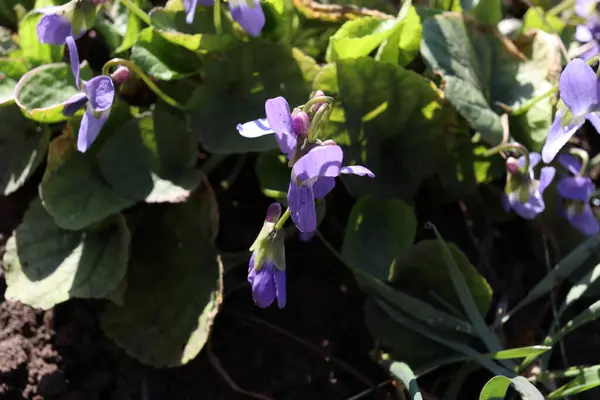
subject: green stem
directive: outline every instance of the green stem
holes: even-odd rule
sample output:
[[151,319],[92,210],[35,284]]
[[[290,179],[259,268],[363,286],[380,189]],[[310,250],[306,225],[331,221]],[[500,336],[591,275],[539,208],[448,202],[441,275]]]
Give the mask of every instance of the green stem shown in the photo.
[[314,97],[311,99],[303,106],[302,111],[307,112],[309,112],[308,111],[312,105],[319,103],[324,103],[331,104],[336,100],[332,97],[328,96],[317,96],[319,97]]
[[308,139],[309,143],[314,143],[316,140],[319,128],[321,121],[326,122],[332,110],[330,107],[330,104],[327,103],[321,106],[315,115],[311,123],[308,134]]
[[506,150],[515,150],[525,157],[525,163],[524,170],[528,172],[530,164],[530,159],[528,150],[522,145],[518,143],[504,143],[506,144],[501,144],[490,149],[483,154],[484,157],[488,157]]
[[282,229],[285,223],[291,215],[290,208],[288,207],[284,213],[279,219],[275,225],[274,230],[274,231]]
[[579,148],[569,148],[569,153],[577,157],[581,160],[582,165],[580,170],[578,174],[578,176],[583,176],[587,170],[589,163],[589,157],[588,153],[584,150]]
[[528,111],[539,102],[549,97],[558,92],[558,86],[554,86],[546,92],[540,95],[535,97],[516,109],[511,110],[510,115],[515,116],[522,115]]
[[564,0],[549,10],[546,14],[547,17],[551,17],[556,16],[560,13],[574,6],[574,5],[576,1],[574,0]]
[[221,0],[215,0],[214,3],[213,12],[213,16],[215,27],[216,34],[220,36],[222,34],[222,30],[221,9]]
[[137,17],[148,25],[150,26],[152,25],[151,18],[147,13],[142,10],[139,6],[132,1],[130,0],[120,0],[123,5],[129,9],[129,11],[136,15]]
[[132,62],[125,59],[115,58],[108,61],[103,67],[102,71],[103,75],[110,75],[110,68],[114,66],[118,66],[122,65],[126,67],[133,72],[143,80],[148,86],[152,90],[168,104],[179,109],[183,109],[183,107],[175,100],[162,91],[144,72],[142,69]]

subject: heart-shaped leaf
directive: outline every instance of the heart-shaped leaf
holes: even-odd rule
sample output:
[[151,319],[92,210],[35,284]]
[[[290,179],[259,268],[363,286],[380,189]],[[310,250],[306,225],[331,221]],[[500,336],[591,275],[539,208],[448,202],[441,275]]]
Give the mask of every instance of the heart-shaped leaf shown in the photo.
[[104,298],[119,285],[125,275],[129,253],[130,235],[124,218],[119,215],[110,217],[92,230],[82,231],[64,230],[57,226],[52,217],[43,207],[40,200],[36,199],[30,206],[21,224],[7,243],[4,264],[6,268],[6,279],[8,287],[5,295],[8,300],[17,300],[36,308],[48,309],[71,298]]
[[137,226],[133,239],[130,265],[127,276],[127,288],[122,307],[110,303],[101,317],[101,325],[106,334],[110,337],[129,354],[143,363],[157,367],[175,367],[186,363],[197,355],[206,342],[222,299],[222,266],[213,242],[218,226],[218,212],[213,192],[205,180],[202,186],[185,203],[173,204],[147,205],[148,211]]
[[25,118],[15,105],[0,107],[0,119],[2,123],[0,130],[0,187],[3,194],[8,195],[20,188],[43,160],[50,140],[50,130],[46,127],[40,127]]
[[[56,63],[52,64],[48,64],[35,68],[23,75],[15,88],[14,93],[16,103],[22,110],[27,117],[35,121],[48,124],[65,121],[69,118],[63,115],[64,104],[71,96],[79,92],[75,84],[75,80],[71,71],[70,65],[63,63]],[[85,61],[81,69],[81,78],[85,80],[90,79],[93,75],[91,70]]]

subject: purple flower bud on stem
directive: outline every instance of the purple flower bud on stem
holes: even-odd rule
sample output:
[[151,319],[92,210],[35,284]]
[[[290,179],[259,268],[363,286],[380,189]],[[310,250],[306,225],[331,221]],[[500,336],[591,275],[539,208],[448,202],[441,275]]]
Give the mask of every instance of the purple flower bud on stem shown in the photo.
[[274,223],[275,222],[280,218],[282,209],[280,204],[276,202],[270,205],[267,210],[265,221],[268,222]]
[[506,169],[512,176],[520,171],[520,167],[519,162],[518,160],[512,157],[508,157],[506,160]]
[[114,83],[119,84],[121,84],[128,80],[130,76],[130,72],[128,68],[124,66],[119,66],[116,71],[111,74],[111,77]]
[[298,136],[306,137],[309,131],[311,122],[310,118],[306,112],[300,111],[299,112],[292,114],[293,129],[294,133]]

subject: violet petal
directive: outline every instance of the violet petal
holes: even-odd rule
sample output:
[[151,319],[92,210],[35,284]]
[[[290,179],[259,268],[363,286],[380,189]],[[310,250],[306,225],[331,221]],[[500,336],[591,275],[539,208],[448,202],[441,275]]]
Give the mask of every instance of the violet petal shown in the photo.
[[334,145],[326,145],[322,146],[318,146],[312,149],[295,163],[293,167],[293,175],[303,182],[307,181],[312,178],[321,177],[335,177],[339,176],[343,157],[343,152],[340,146]]

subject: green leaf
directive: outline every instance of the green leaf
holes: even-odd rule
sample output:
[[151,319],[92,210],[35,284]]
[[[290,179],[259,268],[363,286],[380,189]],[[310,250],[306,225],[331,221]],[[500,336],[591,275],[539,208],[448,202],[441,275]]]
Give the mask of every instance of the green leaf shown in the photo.
[[208,339],[213,322],[222,302],[222,266],[213,242],[218,226],[218,212],[215,197],[206,180],[199,190],[193,194],[186,203],[149,205],[144,218],[138,225],[133,238],[130,263],[127,275],[127,289],[122,307],[109,303],[100,320],[103,331],[131,356],[143,363],[157,367],[173,367],[185,364],[198,354]]
[[267,196],[277,199],[287,199],[287,192],[289,187],[291,176],[291,170],[289,166],[287,157],[277,150],[267,151],[259,154],[255,167],[255,172],[260,184],[262,192]]
[[[129,50],[135,43],[137,38],[140,33],[141,29],[141,21],[133,12],[127,11],[128,16],[127,19],[126,32],[123,38],[122,42],[118,48],[114,50],[114,53],[120,53]],[[131,0],[135,5],[140,6],[141,4],[141,0]]]
[[512,385],[520,394],[523,400],[544,400],[543,395],[524,377],[520,376],[510,379],[504,376],[495,376],[488,381],[480,393],[479,400],[500,400],[504,399],[509,387]]
[[44,159],[50,138],[50,130],[46,127],[40,128],[25,118],[16,106],[5,106],[0,108],[0,119],[2,123],[0,130],[0,186],[2,195],[9,195],[21,187]]
[[18,31],[19,43],[24,57],[37,65],[56,62],[61,60],[63,56],[63,46],[43,44],[40,43],[37,34],[37,25],[44,14],[32,11],[31,10],[19,23]]
[[410,397],[414,400],[423,400],[423,396],[420,392],[416,379],[417,379],[414,373],[408,364],[401,362],[393,361],[389,362],[387,367],[390,373],[395,377],[401,381],[408,392]]
[[581,368],[583,367],[574,367],[569,370],[577,369],[577,377],[549,394],[547,399],[565,398],[563,397],[573,396],[586,391],[600,386],[600,366],[596,365],[596,366]]
[[18,81],[30,68],[29,64],[26,60],[18,58],[0,58],[0,106],[14,101],[14,90]]
[[136,42],[131,51],[131,61],[143,69],[149,75],[161,80],[169,80],[180,79],[194,74],[199,72],[201,63],[200,58],[192,51],[168,41],[159,33],[155,31],[151,26],[142,30],[139,34]]
[[494,26],[498,24],[502,18],[502,2],[499,0],[463,0],[462,8],[475,17],[479,21]]
[[474,360],[494,374],[501,374],[515,375],[512,371],[502,367],[491,360],[480,357],[478,352],[467,344],[468,339],[452,330],[439,330],[427,325],[417,319],[411,317],[403,311],[380,300],[368,298],[365,307],[365,319],[373,335],[385,344],[393,348],[395,358],[401,358],[415,366],[421,366],[426,362],[431,362],[438,366],[438,360],[442,357],[457,353],[467,358]]
[[345,22],[341,27],[330,39],[326,54],[326,58],[327,62],[350,58],[355,58],[367,56],[395,31],[397,27],[400,23],[394,19],[386,20],[377,19],[370,17],[364,17]]
[[[73,95],[79,92],[75,85],[75,81],[70,66],[65,63],[56,63],[54,64],[48,64],[35,68],[22,76],[15,88],[15,102],[22,110],[27,117],[35,121],[47,124],[62,122],[69,118],[62,114],[65,102]],[[81,79],[88,80],[93,76],[92,72],[87,63],[83,62],[81,70]]]
[[227,33],[231,33],[231,26],[225,21],[224,29],[225,34],[217,34],[214,24],[213,12],[212,8],[206,7],[197,7],[192,25],[186,22],[186,12],[183,10],[176,11],[158,7],[152,10],[150,14],[154,28],[163,38],[172,43],[197,53],[202,54],[224,49],[228,46],[233,43],[233,36]]
[[94,26],[94,30],[100,35],[106,44],[112,54],[115,54],[116,49],[123,43],[123,35],[121,34],[117,24],[112,21],[106,16],[102,14],[99,14],[96,19]]
[[436,330],[446,330],[463,335],[467,335],[474,336],[473,328],[469,323],[460,318],[445,312],[416,297],[411,296],[382,282],[361,270],[350,267],[363,291],[375,295],[379,298],[383,299],[407,315]]
[[[447,283],[452,281],[450,272],[447,268],[445,254],[437,240],[424,240],[413,245],[400,255],[396,261],[394,280],[400,288],[434,304],[439,297],[454,307],[460,309],[461,301],[455,289]],[[458,247],[452,243],[446,244],[461,274],[464,278],[468,292],[473,296],[479,315],[485,316],[492,300],[492,290],[485,278],[481,276]]]
[[379,48],[375,59],[379,61],[397,64],[404,66],[410,63],[419,53],[420,44],[422,36],[422,28],[421,19],[414,6],[408,7],[405,18],[398,17],[402,21],[396,25],[393,33],[383,42]]
[[[452,253],[451,248],[443,239],[434,225],[431,225],[438,240],[438,244],[441,249],[442,256],[456,293],[460,300],[461,305],[473,327],[485,345],[489,352],[493,352],[501,350],[502,346],[498,337],[487,325],[482,314],[480,303],[472,292],[472,286],[465,278],[464,268],[458,266],[463,263],[457,255]],[[507,362],[502,362],[507,368],[514,369],[515,365]],[[468,260],[465,256],[462,260],[466,260],[469,266]],[[482,285],[487,287],[491,293],[489,285]],[[487,284],[484,278],[480,279]]]
[[[516,78],[522,85],[533,88],[530,98],[543,95],[552,89],[553,85],[558,83],[558,77],[562,68],[562,57],[556,36],[538,30],[534,35],[530,35],[525,42],[523,39],[524,52],[530,60],[520,65]],[[509,122],[511,134],[517,141],[524,145],[531,151],[540,151],[553,121],[553,99],[551,95],[544,99],[539,101],[524,114],[510,117]],[[517,100],[507,105],[516,110],[531,99],[527,97],[520,97],[517,92],[515,97]]]
[[[495,110],[501,111],[497,106],[498,102],[510,105],[533,96],[534,89],[529,82],[520,82],[517,78],[518,71],[524,57],[509,40],[505,38],[494,28],[487,28],[458,14],[446,13],[427,19],[423,25],[423,37],[421,53],[431,68],[442,75],[444,82],[444,92],[447,98],[470,124],[473,129],[477,130],[485,141],[492,145],[498,144],[502,141],[503,133],[500,117]],[[462,45],[452,45],[458,43]]]
[[551,343],[555,343],[561,340],[565,336],[570,333],[582,326],[586,324],[594,321],[600,317],[600,299],[589,306],[585,310],[579,314],[574,318],[566,323],[563,327],[551,336]]
[[456,115],[453,109],[446,105],[430,81],[416,73],[388,63],[381,63],[369,58],[339,60],[323,68],[314,81],[313,88],[322,90],[336,99],[336,104],[321,140],[333,139],[344,148],[344,164],[364,165],[374,172],[376,178],[345,177],[341,178],[351,194],[358,197],[366,194],[412,200],[422,180],[434,174],[444,165],[454,141],[451,125],[456,125]]
[[4,261],[6,268],[6,279],[8,287],[5,295],[8,300],[19,301],[31,306],[46,310],[71,298],[104,298],[119,285],[125,275],[129,253],[130,235],[123,216],[117,215],[104,221],[93,230],[81,231],[64,230],[57,226],[42,205],[38,198],[30,206],[22,222],[8,241]]
[[538,356],[552,349],[550,346],[534,345],[536,346],[530,346],[510,349],[506,350],[502,350],[494,353],[490,353],[484,356],[496,359],[498,360],[503,359],[507,359],[524,358],[532,356]]
[[352,209],[346,228],[341,254],[354,268],[360,269],[380,280],[385,281],[389,280],[397,255],[408,248],[413,242],[416,231],[417,221],[413,209],[401,200],[392,199],[384,200],[379,200],[369,196],[363,196],[357,202]]
[[193,139],[189,131],[185,127],[183,116],[163,103],[157,103],[152,114],[137,121],[130,120],[109,137],[98,153],[98,165],[103,176],[114,191],[122,196],[136,201],[157,202],[181,202],[186,200],[192,191],[200,184],[201,172],[194,169],[197,157]]
[[[50,144],[49,165],[45,173],[40,186],[40,196],[47,211],[54,217],[56,224],[65,229],[76,230],[82,229],[124,209],[134,204],[135,200],[119,195],[108,184],[98,169],[93,151],[81,153],[74,149],[74,139],[70,137],[64,141],[56,139]],[[54,154],[58,154],[55,161],[50,158]]]
[[[540,29],[548,33],[553,34],[556,32],[560,36],[568,25],[558,17],[551,15],[545,15],[546,13],[542,7],[530,7],[523,16],[523,33],[535,29]],[[544,15],[548,25],[544,20],[540,15]]]
[[277,147],[273,134],[253,139],[242,137],[236,129],[237,124],[265,117],[265,100],[279,96],[285,97],[291,107],[305,103],[310,93],[310,86],[306,79],[314,74],[314,65],[307,64],[306,56],[298,51],[290,51],[289,47],[254,39],[250,43],[236,46],[222,54],[210,54],[205,58],[204,71],[204,84],[197,89],[188,105],[192,132],[199,137],[200,143],[208,152],[220,154],[242,153],[268,150]]

